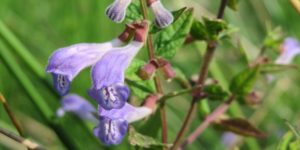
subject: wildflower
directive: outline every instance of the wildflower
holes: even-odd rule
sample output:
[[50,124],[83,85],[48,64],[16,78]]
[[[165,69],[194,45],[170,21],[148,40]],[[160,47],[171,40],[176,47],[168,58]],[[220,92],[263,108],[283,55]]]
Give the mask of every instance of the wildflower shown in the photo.
[[97,111],[88,101],[83,98],[79,96],[74,94],[72,94],[65,96],[61,101],[61,106],[57,111],[57,116],[60,117],[64,116],[65,112],[71,112],[75,114],[81,118],[81,119],[94,122],[95,123],[99,122],[98,121],[93,114],[93,113],[97,113]]
[[103,108],[99,105],[98,110],[99,119],[94,115],[97,111],[88,101],[77,95],[74,94],[65,96],[61,102],[62,106],[57,110],[57,114],[60,118],[66,113],[64,112],[69,112],[73,113],[83,119],[88,120],[93,122],[98,125],[94,130],[94,134],[104,143],[107,145],[118,144],[121,142],[127,131],[128,124],[142,119],[150,115],[154,111],[158,97],[154,95],[147,97],[143,106],[139,107],[135,107],[127,103],[121,109],[117,109],[107,110]]
[[93,65],[106,53],[115,47],[122,46],[127,40],[129,38],[132,31],[133,30],[131,26],[127,26],[125,30],[119,37],[108,42],[102,43],[82,43],[73,45],[56,50],[49,59],[46,71],[52,74],[55,88],[60,95],[64,95],[68,93],[70,86],[71,82],[80,71],[88,67]]
[[280,55],[276,60],[275,63],[278,64],[290,64],[296,55],[300,54],[300,45],[298,41],[296,39],[292,38],[286,38],[283,44],[282,45],[282,51]]
[[89,95],[98,102],[99,105],[105,109],[109,110],[114,109],[119,109],[123,107],[127,100],[130,94],[129,88],[124,84],[125,75],[125,71],[128,67],[132,60],[138,52],[143,46],[146,39],[147,34],[148,30],[148,22],[144,22],[140,24],[136,24],[134,40],[130,42],[127,46],[116,48],[108,52],[93,66],[92,70],[92,74],[93,86],[89,91]]
[[119,23],[123,21],[125,19],[126,11],[127,8],[131,2],[131,0],[115,0],[106,10],[106,15],[113,21]]
[[162,4],[160,0],[147,0],[147,3],[148,5],[152,10],[155,16],[155,22],[158,27],[164,28],[171,24],[172,23],[174,19],[172,13],[165,8]]
[[109,145],[115,145],[121,143],[122,140],[126,133],[128,128],[128,124],[144,118],[152,113],[154,109],[154,103],[158,100],[158,96],[149,96],[146,100],[146,101],[143,107],[135,107],[127,103],[120,109],[105,110],[99,106],[99,123],[95,129],[94,130],[94,135],[100,139],[104,144]]

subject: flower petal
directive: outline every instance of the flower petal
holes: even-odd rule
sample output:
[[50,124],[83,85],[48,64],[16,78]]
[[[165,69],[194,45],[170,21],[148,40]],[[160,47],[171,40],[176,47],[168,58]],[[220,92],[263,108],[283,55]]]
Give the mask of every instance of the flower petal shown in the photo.
[[106,117],[100,117],[100,121],[98,125],[94,130],[94,135],[100,139],[104,144],[109,145],[115,145],[120,144],[127,131],[128,125],[127,121],[123,119],[113,119]]
[[127,69],[132,60],[140,49],[142,48],[143,44],[142,42],[132,41],[131,43],[124,47],[118,48],[113,49],[113,50],[108,52],[93,66],[92,70],[92,74],[93,86],[90,90],[90,96],[96,100],[103,108],[118,108],[123,107],[118,105],[114,106],[106,105],[103,101],[103,99],[108,99],[106,98],[102,98],[107,94],[111,95],[113,93],[109,92],[105,93],[105,91],[113,89],[116,93],[124,93],[120,95],[125,95],[126,101],[129,95],[125,87],[121,85],[125,83],[124,82],[125,70]]
[[65,112],[70,112],[75,114],[81,118],[85,120],[88,120],[96,123],[97,122],[98,122],[97,118],[94,117],[93,113],[96,113],[97,111],[88,101],[83,98],[79,96],[74,94],[71,94],[64,97],[61,102],[61,109],[60,107],[57,111],[57,115],[60,117],[62,117],[63,116]]
[[103,116],[108,117],[113,119],[117,119],[121,118],[125,120],[129,123],[131,123],[139,120],[144,118],[148,116],[152,113],[152,110],[150,108],[146,107],[135,107],[128,103],[126,103],[121,109],[117,109],[107,110],[101,108],[101,106],[99,106],[99,116]]
[[115,39],[110,42],[108,42],[100,44],[86,44],[88,43],[76,44],[68,47],[57,49],[59,50],[55,51],[49,59],[46,71],[49,73],[52,73],[54,78],[54,82],[56,89],[61,95],[65,95],[68,91],[69,89],[70,83],[73,79],[81,70],[94,64],[108,51],[113,47],[122,45],[122,43],[119,39]]
[[125,18],[126,14],[126,10],[129,5],[131,2],[131,0],[115,0],[114,3],[113,3],[109,6],[108,7],[106,10],[106,15],[113,21],[118,23],[122,22]]
[[104,108],[108,110],[115,109],[119,109],[123,107],[127,100],[130,94],[129,88],[125,85],[121,83],[117,84],[115,84],[108,86],[103,87],[100,89],[95,89],[93,88],[89,90],[89,95],[94,99]]
[[283,50],[279,57],[276,59],[275,63],[278,64],[290,64],[296,55],[300,54],[300,45],[298,41],[296,39],[292,38],[286,38],[283,44],[282,45],[282,50]]
[[158,0],[156,1],[152,3],[151,3],[150,7],[152,10],[155,16],[155,21],[156,25],[162,28],[164,28],[168,26],[172,23],[174,19],[172,13],[165,8],[162,4],[160,0]]

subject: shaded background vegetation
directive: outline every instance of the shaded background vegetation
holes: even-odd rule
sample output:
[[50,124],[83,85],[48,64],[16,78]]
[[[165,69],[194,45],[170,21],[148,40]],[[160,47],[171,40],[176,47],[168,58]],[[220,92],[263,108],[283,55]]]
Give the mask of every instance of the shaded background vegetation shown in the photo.
[[[44,72],[48,57],[55,49],[76,43],[85,42],[104,42],[112,39],[123,29],[123,25],[111,22],[105,15],[105,8],[113,1],[109,0],[53,0],[49,1],[33,0],[0,0],[0,25],[2,31],[0,35],[0,50],[5,49],[9,51],[12,57],[0,56],[0,90],[5,96],[20,122],[27,136],[50,149],[62,149],[67,148],[62,143],[47,121],[32,100],[42,101],[52,109],[53,113],[59,106],[59,98],[51,87],[51,77]],[[300,17],[288,2],[284,0],[244,0],[239,2],[239,9],[236,13],[228,8],[225,13],[225,20],[240,30],[231,39],[223,41],[217,48],[217,55],[210,70],[210,76],[226,86],[233,76],[247,66],[244,59],[245,55],[250,61],[254,59],[260,48],[267,33],[267,25],[274,27],[281,27],[285,35],[300,38]],[[300,70],[289,70],[275,75],[276,82],[268,83],[264,77],[259,80],[255,88],[263,93],[262,104],[254,108],[247,106],[241,105],[239,110],[257,126],[268,134],[267,138],[263,140],[252,139],[241,145],[242,149],[257,149],[256,145],[263,149],[274,149],[283,133],[288,130],[282,119],[286,119],[293,124],[299,125]],[[87,148],[92,149],[101,148],[101,144],[88,145],[98,141],[90,135],[93,125],[84,123],[82,130],[82,123],[76,117],[69,115],[60,120],[53,117],[51,120],[62,126],[58,131],[65,131],[71,135],[80,135],[67,142],[75,144],[78,149]],[[205,48],[204,42],[195,42],[180,49],[173,60],[172,63],[183,71],[188,78],[198,73],[202,54]],[[190,96],[186,95],[170,100],[167,104],[167,114],[169,126],[169,139],[173,141],[186,113],[191,100]],[[175,0],[169,1],[165,0],[166,6],[173,11],[185,6],[194,7],[195,11],[195,17],[199,19],[203,16],[214,16],[220,1],[188,0]],[[189,149],[224,149],[221,142],[223,132],[210,127],[198,139]],[[72,85],[71,92],[77,93],[87,98],[86,90],[90,87],[89,71],[85,70],[77,77]],[[23,149],[25,148],[0,134],[0,149]],[[9,120],[7,115],[2,107],[0,107],[0,126],[14,131],[14,128]],[[170,91],[179,88],[179,84],[163,82],[165,91]],[[3,24],[16,36],[4,35]],[[240,112],[233,108],[228,113],[234,116],[241,116]],[[201,122],[201,118],[196,118],[193,122],[192,130]],[[148,54],[143,49],[138,57],[146,59]],[[243,44],[244,52],[236,46],[239,40]],[[270,55],[273,60],[279,51],[273,50]],[[130,148],[126,139],[122,144],[123,148]],[[30,66],[24,61],[24,57],[35,65]],[[214,107],[220,102],[210,102],[210,106]],[[300,57],[293,62],[300,65]],[[27,51],[29,55],[21,53],[17,51]],[[4,59],[9,59],[12,63],[8,63]],[[158,139],[161,134],[157,134]]]

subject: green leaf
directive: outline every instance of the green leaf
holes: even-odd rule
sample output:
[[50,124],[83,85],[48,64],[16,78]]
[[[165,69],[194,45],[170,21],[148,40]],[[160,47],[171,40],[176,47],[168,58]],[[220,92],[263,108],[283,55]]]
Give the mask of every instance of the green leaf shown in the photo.
[[195,20],[194,20],[192,25],[190,33],[192,36],[193,37],[199,40],[207,40],[208,38],[208,33],[207,33],[205,25],[200,22],[201,21]]
[[155,140],[154,138],[138,133],[131,125],[129,128],[129,143],[134,146],[138,146],[146,148],[150,148],[152,146],[162,146],[171,147],[171,145],[169,144],[164,144]]
[[282,43],[284,39],[284,35],[282,29],[279,27],[277,27],[273,29],[272,27],[268,26],[267,27],[268,32],[263,42],[263,46],[267,48],[278,49]]
[[143,18],[141,7],[141,5],[139,0],[133,0],[130,5],[129,5],[127,10],[126,13],[125,22],[128,23],[134,22],[138,20],[142,20]]
[[228,28],[228,26],[223,20],[217,19],[212,19],[204,17],[203,16],[202,22],[199,21],[194,19],[191,29],[190,34],[195,38],[198,40],[217,40],[226,37],[234,32],[238,31],[236,27],[235,29],[232,25],[231,28]]
[[219,19],[212,19],[204,17],[203,16],[203,21],[206,28],[206,32],[208,33],[208,37],[209,39],[207,40],[217,40],[218,38],[219,33],[224,30],[227,29],[227,25],[223,20]]
[[143,60],[135,59],[134,59],[126,71],[126,81],[130,89],[132,94],[140,99],[144,99],[147,95],[154,92],[155,90],[155,85],[153,80],[143,80],[138,76],[138,72],[141,67],[146,64]]
[[250,136],[260,138],[264,138],[266,135],[251,124],[246,120],[239,118],[235,118],[231,119],[221,120],[221,121],[217,123],[220,125],[226,130],[233,132],[240,135],[246,136]]
[[237,11],[238,7],[237,9],[239,0],[228,0],[227,5],[228,7],[235,11]]
[[177,49],[181,47],[185,41],[186,37],[190,31],[191,26],[193,21],[193,9],[189,9],[185,11],[181,13],[181,14],[175,22],[155,35],[154,46],[156,51],[155,52],[157,56],[161,56],[167,59],[171,59],[176,53]]
[[249,93],[252,89],[254,84],[255,84],[257,78],[258,78],[260,70],[260,67],[258,66],[254,66],[256,67],[248,68],[235,76],[232,80],[230,86],[230,91],[238,96],[244,96],[244,95]]
[[208,85],[204,87],[203,92],[208,96],[206,97],[210,100],[221,100],[221,101],[225,99],[228,95],[229,94],[225,91],[224,90],[220,85],[216,84],[210,84],[212,85]]

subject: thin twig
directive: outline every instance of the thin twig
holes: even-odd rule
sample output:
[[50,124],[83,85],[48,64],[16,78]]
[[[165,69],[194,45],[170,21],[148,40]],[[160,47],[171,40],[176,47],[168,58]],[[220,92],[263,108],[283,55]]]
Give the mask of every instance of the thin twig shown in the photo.
[[15,134],[11,132],[4,129],[0,128],[0,133],[8,137],[21,144],[25,146],[29,149],[36,150],[44,150],[44,148],[43,148],[37,144],[29,140]]
[[[196,89],[194,93],[192,102],[187,115],[185,118],[183,125],[182,125],[180,130],[177,135],[173,145],[172,150],[178,150],[176,149],[180,146],[182,138],[183,138],[185,133],[188,128],[193,117],[192,117],[194,112],[196,108],[196,105],[198,101],[201,97],[198,96],[201,95],[202,90],[202,86],[201,86],[197,89]],[[217,41],[208,41],[206,52],[205,54],[203,63],[200,70],[199,77],[197,85],[203,85],[208,73],[208,69],[212,59],[213,58],[215,49],[217,45]],[[222,0],[218,11],[217,16],[218,19],[222,19],[224,15],[224,13],[226,6],[228,0]]]
[[[162,124],[162,142],[165,144],[169,143],[168,142],[168,134],[167,123],[165,107],[165,103],[163,102],[161,103],[160,104],[160,109],[159,107],[160,112],[160,116]],[[154,50],[152,36],[149,34],[147,38],[147,46],[149,58],[149,60],[151,60],[155,59],[155,55]],[[160,80],[158,76],[155,76],[154,79],[155,84],[158,94],[163,94],[163,92]],[[141,4],[141,5],[143,16],[144,19],[148,19],[148,16],[146,4],[145,0],[140,0]],[[166,149],[166,147],[163,148]]]
[[189,144],[190,144],[204,131],[213,121],[226,112],[232,102],[235,98],[235,97],[236,96],[232,95],[221,105],[215,109],[212,113],[205,118],[204,122],[202,122],[196,130],[189,135],[187,139],[180,147],[182,149],[183,149]]
[[171,92],[166,94],[162,96],[158,102],[160,103],[162,102],[166,102],[166,100],[170,99],[174,97],[175,97],[188,93],[190,93],[196,89],[198,89],[200,86],[201,85],[197,86],[191,88],[185,89],[178,91]]
[[24,136],[23,131],[22,133],[22,129],[20,125],[15,116],[11,110],[5,98],[0,91],[0,100],[3,105],[5,109],[5,110],[7,113],[10,119],[17,130],[20,136]]

